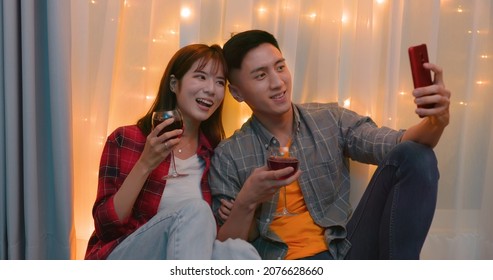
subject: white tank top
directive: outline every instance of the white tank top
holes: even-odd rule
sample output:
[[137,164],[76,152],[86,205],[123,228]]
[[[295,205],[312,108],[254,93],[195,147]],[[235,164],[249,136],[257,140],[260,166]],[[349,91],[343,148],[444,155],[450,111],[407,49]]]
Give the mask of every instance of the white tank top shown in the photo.
[[184,161],[176,157],[175,158],[176,167],[179,173],[185,173],[189,176],[168,179],[159,205],[158,212],[168,207],[172,207],[178,203],[178,204],[188,199],[202,199],[202,194],[200,186],[200,182],[205,168],[205,162],[195,154]]

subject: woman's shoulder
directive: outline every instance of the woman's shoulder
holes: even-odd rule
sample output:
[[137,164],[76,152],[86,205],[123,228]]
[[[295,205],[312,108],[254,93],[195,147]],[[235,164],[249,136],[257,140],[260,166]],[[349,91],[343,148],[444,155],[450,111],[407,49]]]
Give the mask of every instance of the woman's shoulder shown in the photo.
[[108,140],[110,141],[114,141],[118,142],[121,146],[124,142],[128,142],[145,143],[146,139],[146,137],[142,132],[140,128],[136,125],[125,125],[127,126],[122,126],[118,127],[108,136]]

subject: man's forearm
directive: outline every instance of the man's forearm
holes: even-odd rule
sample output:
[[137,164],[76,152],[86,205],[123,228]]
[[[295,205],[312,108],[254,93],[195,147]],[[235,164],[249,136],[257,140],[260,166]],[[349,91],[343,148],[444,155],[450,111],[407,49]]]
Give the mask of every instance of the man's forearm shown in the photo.
[[218,240],[223,241],[229,238],[240,238],[247,241],[255,239],[258,235],[256,227],[255,218],[255,205],[244,205],[240,202],[236,201],[232,209],[230,215],[226,221],[219,230],[217,237]]
[[412,141],[426,145],[427,145],[433,148],[437,145],[443,132],[445,128],[448,123],[443,123],[432,117],[423,120],[419,123],[407,129],[402,138],[401,141],[408,141],[406,140]]

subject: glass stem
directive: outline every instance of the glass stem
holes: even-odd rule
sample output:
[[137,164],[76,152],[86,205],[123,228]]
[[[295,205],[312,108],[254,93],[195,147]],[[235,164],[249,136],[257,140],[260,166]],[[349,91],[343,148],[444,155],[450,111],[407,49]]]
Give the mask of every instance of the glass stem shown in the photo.
[[177,175],[177,172],[175,162],[174,152],[172,149],[171,154],[171,167],[170,167],[172,175]]
[[287,201],[286,196],[287,198],[286,192],[287,194],[286,186],[283,186],[283,190],[284,204],[284,211],[287,212]]

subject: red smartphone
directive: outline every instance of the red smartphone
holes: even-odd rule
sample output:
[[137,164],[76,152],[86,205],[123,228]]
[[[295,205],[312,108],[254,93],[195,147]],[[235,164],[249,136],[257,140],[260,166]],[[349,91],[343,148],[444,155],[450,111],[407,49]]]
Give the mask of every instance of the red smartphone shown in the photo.
[[414,46],[409,47],[408,51],[409,55],[411,69],[414,86],[414,88],[429,86],[433,83],[432,80],[431,71],[423,67],[423,63],[429,62],[427,47],[425,43],[420,45]]
[[[429,62],[427,48],[426,44],[417,45],[409,47],[408,51],[410,62],[412,76],[413,80],[414,88],[425,87],[433,84],[432,78],[431,71],[423,67],[423,63]],[[433,108],[434,104],[428,104],[430,105],[419,106],[417,107],[428,108]]]

